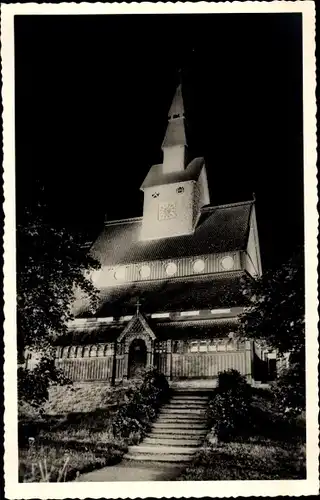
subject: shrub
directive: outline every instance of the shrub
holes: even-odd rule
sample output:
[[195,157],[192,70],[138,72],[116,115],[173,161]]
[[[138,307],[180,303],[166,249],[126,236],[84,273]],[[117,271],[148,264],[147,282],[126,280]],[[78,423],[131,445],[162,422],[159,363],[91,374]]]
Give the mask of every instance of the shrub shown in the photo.
[[282,369],[277,379],[273,384],[273,388],[279,411],[283,414],[290,420],[295,418],[300,415],[305,409],[305,374],[304,367],[297,363],[295,363],[286,369]]
[[212,399],[209,404],[209,408],[207,414],[211,428],[213,429],[219,440],[227,441],[238,436],[245,434],[249,428],[251,419],[251,388],[244,377],[236,370],[229,370],[224,372],[220,372],[218,376],[218,384]]
[[291,479],[295,480],[306,479],[306,474],[305,451],[304,447],[290,444],[282,444],[266,442],[259,444],[229,442],[213,447],[204,447],[195,455],[193,460],[176,480],[182,481],[203,481],[258,480],[286,480]]
[[62,385],[71,384],[71,382],[64,374],[62,370],[56,368],[53,358],[43,357],[37,366],[32,370],[20,367],[18,370],[18,397],[20,404],[25,402],[34,407],[38,407],[48,400],[49,396],[49,389],[50,385]]
[[150,422],[154,420],[160,406],[166,399],[169,393],[169,386],[166,378],[155,370],[151,370],[144,375],[143,379],[136,382],[136,385],[132,386],[127,395],[128,400],[124,404],[123,403],[110,420],[110,430],[115,438],[132,438],[136,443],[140,440],[149,428]]

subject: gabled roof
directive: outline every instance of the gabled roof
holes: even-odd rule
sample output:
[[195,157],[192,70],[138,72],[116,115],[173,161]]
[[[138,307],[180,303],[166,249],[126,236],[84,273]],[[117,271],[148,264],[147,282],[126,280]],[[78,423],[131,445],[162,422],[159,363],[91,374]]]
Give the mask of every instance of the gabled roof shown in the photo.
[[141,313],[137,313],[129,322],[119,336],[118,339],[120,341],[129,333],[134,332],[135,334],[140,333],[148,333],[151,339],[154,340],[156,338],[153,332],[148,323]]
[[196,228],[193,234],[147,241],[140,240],[140,234],[142,223],[142,218],[132,219],[107,223],[91,249],[91,253],[100,260],[102,266],[114,266],[123,264],[136,263],[175,258],[243,250],[246,248],[249,229],[251,209],[253,201],[234,204],[203,208]]
[[[240,288],[240,279],[245,275],[242,271],[207,275],[173,279],[138,282],[104,288],[100,291],[100,306],[94,317],[105,317],[112,316],[117,317],[135,314],[137,299],[141,304],[141,312],[148,314],[159,312],[177,312],[189,310],[200,310],[224,307],[242,306],[243,298]],[[86,310],[82,310],[77,317],[89,317],[90,313]]]
[[150,187],[189,181],[193,180],[197,181],[200,175],[202,169],[204,165],[204,158],[199,157],[192,160],[189,164],[186,169],[179,171],[172,172],[166,173],[163,169],[163,164],[153,165],[150,169],[140,189],[143,190]]

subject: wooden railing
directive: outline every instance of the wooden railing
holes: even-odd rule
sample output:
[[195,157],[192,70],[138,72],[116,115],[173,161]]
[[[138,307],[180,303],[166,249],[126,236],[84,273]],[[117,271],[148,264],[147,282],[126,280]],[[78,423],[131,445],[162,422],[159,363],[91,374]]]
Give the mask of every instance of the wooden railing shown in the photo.
[[73,381],[95,381],[103,380],[110,381],[112,380],[113,364],[114,357],[110,355],[104,357],[72,359],[56,359],[56,366],[64,371],[65,375]]
[[217,376],[220,371],[231,369],[237,370],[243,375],[247,375],[246,356],[245,351],[240,351],[236,352],[197,353],[172,354],[172,379],[183,378],[204,378]]

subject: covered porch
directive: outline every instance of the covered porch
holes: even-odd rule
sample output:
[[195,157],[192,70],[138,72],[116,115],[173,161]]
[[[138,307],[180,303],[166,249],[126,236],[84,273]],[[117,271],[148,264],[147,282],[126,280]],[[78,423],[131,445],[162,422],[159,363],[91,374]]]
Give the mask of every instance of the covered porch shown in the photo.
[[[154,367],[164,374],[171,385],[185,385],[189,381],[197,386],[202,385],[211,387],[219,372],[230,369],[236,369],[251,382],[252,376],[253,352],[253,346],[251,341],[240,342],[234,338],[232,331],[234,327],[234,321],[230,319],[165,322],[150,322],[138,311],[124,328],[119,326],[111,326],[106,330],[105,325],[100,335],[96,337],[98,342],[84,345],[70,345],[57,348],[56,365],[63,370],[70,379],[78,381],[105,381],[111,384],[118,384],[137,376],[140,372]],[[83,341],[94,339],[94,334],[89,336],[88,331],[83,336]],[[109,342],[102,342],[101,334],[104,338],[109,338]]]

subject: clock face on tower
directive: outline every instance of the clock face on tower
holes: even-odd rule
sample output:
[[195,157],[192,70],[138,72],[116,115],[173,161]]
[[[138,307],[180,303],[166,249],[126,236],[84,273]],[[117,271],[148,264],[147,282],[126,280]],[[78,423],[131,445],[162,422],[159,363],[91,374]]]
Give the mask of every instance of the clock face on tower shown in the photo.
[[164,202],[159,204],[159,210],[158,214],[159,220],[166,220],[175,218],[177,216],[176,209],[176,204],[173,202]]

